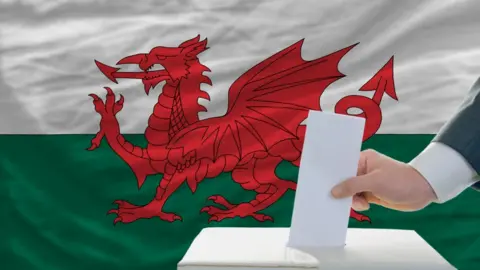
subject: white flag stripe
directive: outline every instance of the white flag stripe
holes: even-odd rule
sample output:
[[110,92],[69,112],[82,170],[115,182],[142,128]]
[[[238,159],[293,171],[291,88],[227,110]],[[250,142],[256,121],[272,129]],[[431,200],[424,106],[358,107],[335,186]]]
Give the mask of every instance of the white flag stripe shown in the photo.
[[[339,99],[352,94],[372,96],[372,92],[357,91],[394,55],[394,77],[398,102],[385,95],[382,101],[383,122],[378,133],[414,134],[419,133],[435,133],[457,108],[469,88],[480,74],[480,16],[480,0],[461,1],[297,1],[293,0],[269,1],[189,1],[187,6],[176,1],[163,5],[147,2],[140,4],[125,0],[121,1],[66,1],[56,5],[47,1],[0,2],[0,87],[2,95],[0,102],[0,134],[72,134],[97,132],[99,118],[93,108],[92,101],[88,94],[95,93],[104,98],[104,85],[125,96],[124,108],[118,115],[123,133],[143,133],[149,116],[161,90],[158,86],[146,96],[140,81],[119,79],[119,84],[111,83],[95,66],[94,59],[111,66],[125,56],[148,51],[155,46],[178,46],[181,42],[199,35],[208,39],[210,49],[199,55],[201,62],[213,71],[208,74],[214,86],[202,85],[211,97],[211,101],[199,100],[209,111],[200,114],[201,118],[221,115],[226,112],[228,88],[233,81],[254,65],[304,37],[303,57],[308,60],[320,57],[359,42],[340,62],[340,71],[347,76],[328,87],[320,101],[323,110],[332,111]],[[127,71],[136,68],[124,66]]]

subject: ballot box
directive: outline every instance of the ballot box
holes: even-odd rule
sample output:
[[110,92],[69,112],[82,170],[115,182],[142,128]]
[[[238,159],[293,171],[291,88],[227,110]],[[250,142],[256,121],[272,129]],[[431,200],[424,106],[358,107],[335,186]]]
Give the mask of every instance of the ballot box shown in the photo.
[[320,248],[315,250],[301,251],[287,246],[289,235],[289,228],[206,228],[195,238],[190,247],[178,265],[178,270],[272,270],[276,269],[287,270],[303,270],[307,269],[332,270],[342,269],[363,270],[449,270],[454,268],[414,231],[406,230],[374,229],[348,229],[346,241],[346,245],[342,248]]

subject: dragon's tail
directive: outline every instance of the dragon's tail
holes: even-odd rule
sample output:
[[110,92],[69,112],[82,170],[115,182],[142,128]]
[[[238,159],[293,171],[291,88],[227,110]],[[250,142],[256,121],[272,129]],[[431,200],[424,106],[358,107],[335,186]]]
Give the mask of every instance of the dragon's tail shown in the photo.
[[[382,111],[380,106],[383,96],[386,95],[395,100],[398,100],[395,87],[393,68],[393,55],[387,63],[360,88],[359,91],[370,91],[374,92],[373,98],[369,98],[365,96],[355,95],[347,96],[343,98],[336,104],[335,109],[336,113],[353,115],[362,117],[366,119],[363,141],[365,141],[376,133],[380,128],[382,121]],[[351,114],[347,111],[352,108],[356,108],[362,111],[360,114]]]
[[[363,141],[365,141],[375,134],[381,126],[382,118],[382,113],[379,104],[375,103],[372,99],[365,96],[355,95],[351,95],[343,98],[335,105],[335,113],[341,114],[352,115],[361,117],[365,118],[365,125],[363,137]],[[359,114],[350,114],[348,111],[353,108],[360,109],[362,112]]]

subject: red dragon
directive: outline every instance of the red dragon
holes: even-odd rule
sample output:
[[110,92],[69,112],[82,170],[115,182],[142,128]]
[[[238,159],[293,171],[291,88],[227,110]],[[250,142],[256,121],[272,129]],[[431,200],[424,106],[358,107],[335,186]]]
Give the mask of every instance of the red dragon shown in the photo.
[[[91,142],[90,151],[98,148],[104,137],[112,150],[130,167],[136,177],[139,189],[149,175],[163,175],[153,199],[145,205],[138,206],[123,200],[114,201],[118,207],[108,212],[117,215],[113,223],[129,223],[140,219],[157,217],[170,223],[182,219],[179,215],[161,210],[169,198],[185,181],[193,193],[204,178],[213,178],[224,172],[230,172],[233,180],[246,190],[256,191],[257,195],[252,201],[235,204],[218,194],[207,198],[222,207],[206,206],[200,210],[210,215],[209,222],[238,217],[251,217],[259,221],[273,221],[273,217],[259,213],[277,201],[289,190],[297,190],[294,181],[279,178],[274,171],[280,162],[287,161],[299,167],[306,125],[300,125],[306,118],[309,110],[320,110],[320,97],[327,87],[344,76],[338,69],[339,61],[358,43],[323,57],[310,61],[303,60],[301,53],[303,39],[280,51],[253,67],[242,75],[231,85],[228,95],[228,111],[222,116],[199,120],[198,113],[207,109],[198,103],[199,98],[210,100],[209,95],[200,89],[201,83],[212,84],[210,79],[202,73],[211,71],[199,62],[198,55],[207,49],[207,39],[201,40],[199,35],[182,43],[177,47],[155,47],[148,53],[135,54],[121,59],[116,65],[135,64],[142,70],[137,72],[121,72],[119,68],[110,67],[95,60],[96,65],[107,78],[116,83],[118,78],[141,79],[147,96],[149,91],[161,82],[165,84],[151,115],[144,135],[148,143],[145,149],[128,142],[121,133],[116,115],[123,109],[124,98],[121,94],[118,100],[112,90],[106,86],[106,101],[91,93],[95,110],[101,116],[100,129]],[[346,96],[335,105],[335,113],[348,114],[349,108],[358,108],[363,111],[357,116],[366,118],[364,141],[376,133],[380,126],[382,118],[380,103],[384,93],[397,100],[393,78],[393,56],[359,91],[375,91],[372,98],[360,95]],[[351,217],[359,221],[370,221],[369,217],[351,210]],[[151,70],[154,64],[160,64],[164,70]]]

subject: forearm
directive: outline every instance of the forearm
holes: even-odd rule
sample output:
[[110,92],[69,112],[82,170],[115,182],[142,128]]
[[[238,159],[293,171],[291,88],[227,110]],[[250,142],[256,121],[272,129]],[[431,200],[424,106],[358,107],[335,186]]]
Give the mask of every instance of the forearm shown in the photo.
[[477,173],[480,172],[480,79],[478,79],[472,87],[467,97],[454,117],[441,129],[433,140],[435,142],[439,142],[449,146],[461,155]]

